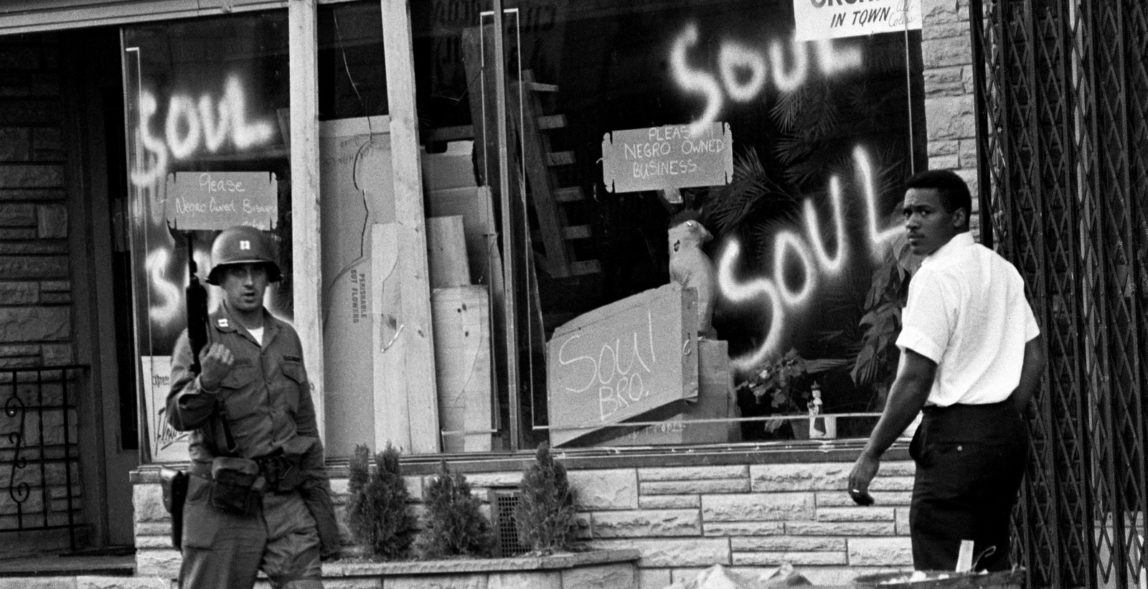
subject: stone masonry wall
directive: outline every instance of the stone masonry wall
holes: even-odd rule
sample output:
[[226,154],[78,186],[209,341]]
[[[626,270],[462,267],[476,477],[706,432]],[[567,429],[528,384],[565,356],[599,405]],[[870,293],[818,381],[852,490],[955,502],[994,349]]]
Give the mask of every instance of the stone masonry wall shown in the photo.
[[[593,548],[638,548],[642,551],[641,580],[643,589],[660,589],[674,581],[693,578],[703,569],[718,563],[745,572],[767,572],[787,561],[816,584],[846,584],[859,574],[912,566],[908,532],[908,514],[913,472],[912,462],[885,461],[872,489],[877,505],[865,508],[854,506],[844,489],[851,462],[681,467],[624,468],[568,472],[578,503],[581,539]],[[159,485],[142,476],[133,493],[136,518],[137,576],[174,579],[180,558],[168,539],[170,520],[163,507]],[[517,487],[521,472],[468,473],[475,495],[485,500],[490,487]],[[406,477],[412,497],[421,502],[428,477]],[[332,482],[340,506],[344,504],[348,480],[340,477]]]
[[[49,36],[0,38],[0,379],[10,383],[9,369],[67,365],[74,362],[72,292],[69,268],[69,225],[65,179],[65,152],[62,127],[63,115],[57,41]],[[7,435],[0,442],[0,530],[17,529],[15,496],[23,498],[19,505],[24,514],[24,527],[42,525],[42,519],[30,517],[44,511],[46,486],[50,525],[67,524],[66,497],[69,492],[62,462],[50,463],[43,474],[38,467],[41,441],[46,447],[42,453],[53,459],[63,455],[64,413],[58,409],[45,411],[41,416],[32,411],[0,415],[0,433],[18,432],[21,416],[26,426],[19,453]],[[43,387],[35,386],[35,376],[20,377],[15,391],[26,407],[60,404],[62,387],[58,377],[46,372]],[[44,537],[0,533],[0,550],[7,554],[45,548]],[[0,403],[7,403],[12,387],[0,386]],[[71,440],[76,438],[74,411],[68,416]],[[70,491],[78,503],[80,490],[77,482]],[[12,468],[17,458],[28,461],[23,468]],[[73,482],[80,479],[73,469]]]
[[973,213],[970,220],[974,234],[979,232],[979,214],[977,168],[977,153],[972,42],[969,25],[969,0],[922,0],[923,23],[922,48],[929,169],[950,169],[959,174],[968,184],[973,196]]

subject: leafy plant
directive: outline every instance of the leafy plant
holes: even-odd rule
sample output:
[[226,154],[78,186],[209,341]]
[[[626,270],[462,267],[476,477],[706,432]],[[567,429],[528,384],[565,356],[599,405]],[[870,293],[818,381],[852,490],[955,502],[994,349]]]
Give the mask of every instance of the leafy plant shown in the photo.
[[854,383],[860,386],[869,385],[877,392],[876,406],[882,407],[896,370],[900,355],[894,341],[900,331],[902,311],[906,301],[910,279],[920,262],[919,258],[911,253],[907,240],[903,235],[899,235],[884,251],[881,264],[874,269],[869,290],[866,297],[864,314],[859,322],[864,331],[851,374]]
[[535,462],[526,470],[520,485],[521,499],[514,510],[519,540],[535,553],[548,554],[561,550],[569,550],[572,545],[577,524],[573,493],[569,485],[565,468],[553,458],[548,443],[544,442],[537,449]]
[[371,473],[370,464],[370,449],[364,445],[356,446],[354,456],[350,459],[349,496],[347,513],[349,526],[356,540],[370,550],[373,555],[387,559],[398,559],[406,556],[415,533],[414,519],[408,511],[409,494],[400,474],[399,451],[388,443],[385,449],[374,456],[375,468]]
[[478,500],[472,495],[471,487],[463,474],[450,472],[444,460],[441,473],[430,480],[426,493],[426,511],[423,521],[423,527],[415,543],[415,550],[422,559],[433,559],[454,556],[488,556],[491,550],[493,538],[490,525],[480,512]]
[[[758,403],[767,402],[775,414],[805,414],[808,410],[808,403],[812,400],[811,391],[813,381],[822,374],[848,365],[850,360],[843,358],[824,358],[808,360],[800,356],[796,349],[790,349],[785,355],[761,365],[739,384],[738,388],[752,393]],[[773,433],[786,422],[781,420],[771,420],[764,423],[766,431]]]

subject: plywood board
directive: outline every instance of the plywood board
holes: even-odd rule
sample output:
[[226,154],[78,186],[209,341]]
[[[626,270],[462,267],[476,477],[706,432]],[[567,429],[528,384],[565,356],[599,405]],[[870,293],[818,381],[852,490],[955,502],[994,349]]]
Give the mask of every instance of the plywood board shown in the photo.
[[431,279],[430,284],[432,289],[470,285],[470,273],[467,258],[467,249],[462,216],[453,215],[440,217],[431,217],[427,218],[428,241],[428,261]]
[[[432,324],[429,316],[429,297],[424,297],[420,304],[411,305],[411,295],[403,283],[410,280],[411,267],[403,262],[418,254],[425,254],[425,245],[412,237],[413,230],[399,222],[372,226],[372,280],[371,291],[372,327],[371,348],[374,383],[373,415],[375,424],[375,448],[383,448],[389,442],[407,453],[438,453],[439,430],[435,378]],[[421,311],[423,304],[428,310],[425,316]]]
[[[385,58],[395,197],[395,233],[402,242],[400,256],[397,262],[401,307],[382,311],[381,315],[390,314],[390,319],[384,317],[384,324],[397,317],[406,328],[406,333],[396,333],[399,354],[388,355],[385,351],[375,351],[383,356],[381,363],[376,363],[376,383],[381,380],[378,370],[400,364],[401,384],[405,389],[410,415],[410,445],[407,450],[412,453],[438,453],[439,447],[433,340],[425,228],[425,216],[417,121],[414,65],[409,0],[381,0]],[[394,373],[384,372],[386,379],[394,378]]]
[[685,402],[698,397],[698,360],[697,355],[696,292],[673,283],[620,300],[578,317],[556,329],[547,349],[548,410],[551,442],[556,446],[580,440],[587,443],[620,435],[628,430],[615,427],[627,421],[657,419],[680,412]]
[[471,452],[491,450],[493,421],[492,402],[492,366],[489,301],[485,286],[463,286],[437,289],[432,296],[440,425],[443,432],[443,449],[448,452]]

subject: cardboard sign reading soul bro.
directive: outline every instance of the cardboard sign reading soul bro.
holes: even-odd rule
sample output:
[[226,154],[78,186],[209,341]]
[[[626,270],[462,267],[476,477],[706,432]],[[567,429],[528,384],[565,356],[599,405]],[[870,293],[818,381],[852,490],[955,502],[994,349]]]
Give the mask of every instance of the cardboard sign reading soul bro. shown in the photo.
[[573,442],[591,444],[621,436],[642,426],[626,426],[627,421],[661,420],[683,411],[687,402],[696,402],[699,394],[699,364],[697,350],[697,295],[694,289],[682,289],[678,283],[670,283],[595,309],[556,328],[547,346],[548,411],[551,443],[556,447]]
[[265,230],[271,230],[276,223],[278,195],[277,181],[271,172],[218,172],[183,172],[170,174],[167,178],[164,206],[165,218],[172,227],[181,230],[221,230],[236,225],[249,225]]
[[602,143],[603,173],[604,184],[610,192],[617,193],[705,186],[725,185],[733,178],[732,136],[728,124],[714,121],[698,130],[689,125],[670,125],[641,129],[619,130],[604,134]]

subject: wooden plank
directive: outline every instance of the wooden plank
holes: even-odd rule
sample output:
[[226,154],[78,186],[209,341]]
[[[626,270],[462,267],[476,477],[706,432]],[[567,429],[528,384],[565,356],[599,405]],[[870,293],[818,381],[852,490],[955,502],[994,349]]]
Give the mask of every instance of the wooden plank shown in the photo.
[[[470,285],[470,274],[468,266],[466,241],[464,233],[463,217],[458,215],[438,217],[427,218],[429,265],[432,289]],[[436,350],[436,358],[441,361],[442,357]]]
[[577,276],[591,274],[596,274],[602,271],[600,263],[598,260],[587,260],[585,261],[579,261],[575,262],[570,265],[571,274]]
[[[85,28],[187,18],[196,18],[259,10],[280,9],[290,5],[288,0],[207,0],[192,2],[185,0],[5,0],[0,19],[0,34],[4,35],[75,28]],[[314,5],[312,0],[303,0],[309,4]]]
[[577,186],[556,189],[553,193],[555,200],[560,203],[580,202],[586,199],[580,186]]
[[[420,157],[415,99],[413,49],[408,0],[380,0],[385,52],[394,182],[396,231],[403,240],[404,255],[396,262],[401,278],[401,317],[409,332],[400,343],[403,365],[401,386],[405,387],[410,408],[410,453],[438,453],[439,432],[435,378],[433,336]],[[395,374],[384,371],[387,379],[393,379]]]
[[492,367],[489,298],[484,286],[461,286],[434,290],[432,303],[434,316],[437,384],[441,426],[443,431],[443,449],[448,452],[491,451],[493,422],[492,399]]
[[575,161],[575,155],[573,151],[560,151],[556,152],[547,153],[547,165],[554,167],[566,165],[572,165]]
[[574,225],[565,227],[562,232],[563,238],[568,240],[585,239],[592,236],[592,228],[588,225]]
[[538,128],[545,131],[563,128],[566,127],[566,116],[558,113],[553,115],[547,115],[537,116],[537,122]]
[[551,442],[556,446],[574,442],[591,443],[623,434],[630,430],[618,425],[628,421],[659,419],[682,411],[686,401],[698,398],[696,293],[672,283],[627,298],[591,311],[556,329],[547,347],[548,410]]
[[324,439],[326,429],[322,311],[322,267],[318,125],[317,20],[315,0],[292,0],[288,6],[290,98],[290,148],[291,184],[294,326],[302,342],[305,366],[312,388],[320,439]]

